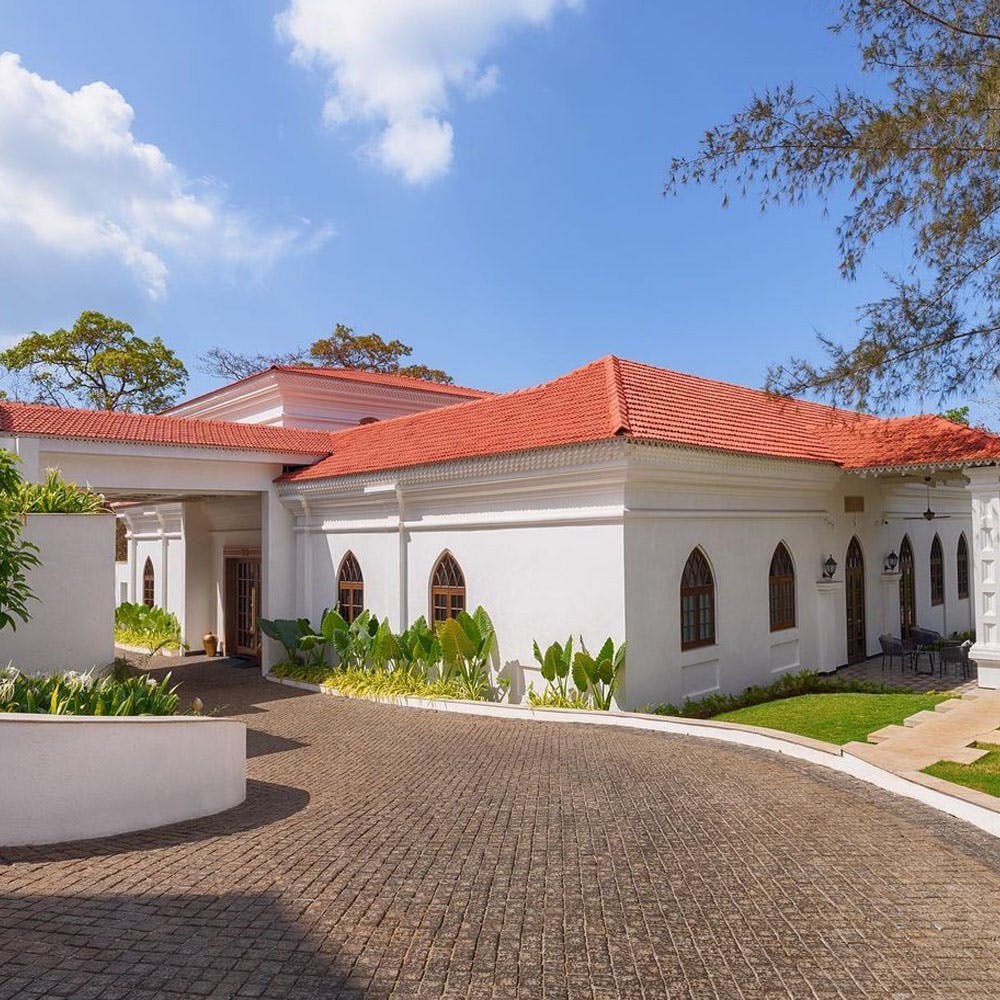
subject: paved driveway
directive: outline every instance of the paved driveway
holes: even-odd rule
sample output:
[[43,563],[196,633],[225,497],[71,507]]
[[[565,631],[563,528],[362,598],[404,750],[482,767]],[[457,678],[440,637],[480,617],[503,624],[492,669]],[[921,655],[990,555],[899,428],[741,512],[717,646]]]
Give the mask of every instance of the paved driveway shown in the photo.
[[455,717],[290,692],[234,668],[184,667],[187,691],[244,718],[250,728],[250,791],[246,805],[218,817],[143,834],[54,848],[0,851],[0,997],[112,998],[164,996],[552,998],[1000,997],[1000,846],[971,828],[848,779],[768,754],[685,738]]

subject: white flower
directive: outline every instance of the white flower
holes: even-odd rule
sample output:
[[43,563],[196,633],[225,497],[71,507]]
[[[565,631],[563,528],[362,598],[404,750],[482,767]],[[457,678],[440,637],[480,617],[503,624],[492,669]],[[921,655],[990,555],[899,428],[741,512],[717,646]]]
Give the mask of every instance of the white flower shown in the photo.
[[148,676],[146,679],[146,683],[150,688],[154,688],[158,687],[158,683],[154,677]]

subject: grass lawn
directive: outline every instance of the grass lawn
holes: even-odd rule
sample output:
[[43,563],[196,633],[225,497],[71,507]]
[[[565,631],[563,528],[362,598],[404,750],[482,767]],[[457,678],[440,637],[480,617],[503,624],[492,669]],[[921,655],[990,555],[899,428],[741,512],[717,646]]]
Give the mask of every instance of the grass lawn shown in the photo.
[[962,764],[946,761],[940,761],[924,769],[924,773],[956,783],[996,796],[1000,796],[1000,745],[976,741],[972,746],[991,751],[973,764]]
[[[940,694],[895,693],[885,694],[848,693],[820,693],[799,696],[756,705],[714,716],[717,720],[764,727],[797,734],[840,745],[853,741],[865,742],[870,733],[890,724],[901,724],[905,718],[922,710],[929,710],[949,696]],[[1000,782],[1000,768],[996,774]]]

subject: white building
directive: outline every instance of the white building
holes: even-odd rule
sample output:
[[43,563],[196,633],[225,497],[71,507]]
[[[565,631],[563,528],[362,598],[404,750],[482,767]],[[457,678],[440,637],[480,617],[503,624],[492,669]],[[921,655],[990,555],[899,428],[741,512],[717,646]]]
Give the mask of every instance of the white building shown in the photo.
[[[389,375],[277,367],[185,403],[162,416],[109,414],[0,403],[0,444],[18,451],[31,478],[52,466],[124,503],[129,561],[119,564],[115,598],[150,601],[176,612],[192,649],[210,629],[232,654],[258,653],[257,617],[317,617],[326,606],[367,607],[397,627],[482,603],[493,617],[514,697],[535,678],[532,645],[581,634],[590,646],[610,635],[630,643],[623,704],[635,707],[766,682],[786,671],[833,668],[877,653],[879,633],[898,634],[912,623],[949,633],[976,627],[981,684],[1000,686],[1000,639],[996,575],[1000,530],[1000,437],[928,416],[883,420],[607,357],[541,386],[499,396]],[[264,666],[279,653],[265,644]]]

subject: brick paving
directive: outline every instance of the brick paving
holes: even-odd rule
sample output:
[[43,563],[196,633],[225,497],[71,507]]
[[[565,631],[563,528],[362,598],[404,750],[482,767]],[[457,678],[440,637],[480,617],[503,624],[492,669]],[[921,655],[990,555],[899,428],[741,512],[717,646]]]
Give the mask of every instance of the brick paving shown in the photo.
[[312,695],[261,682],[253,670],[184,664],[185,692],[247,721],[250,783],[247,803],[219,816],[146,833],[55,847],[0,850],[0,997],[144,998],[168,996],[300,998],[714,998],[979,998],[1000,996],[1000,842],[949,818],[834,773],[758,751],[660,734],[453,716]]
[[880,655],[866,661],[839,668],[833,676],[840,679],[866,680],[923,693],[933,691],[942,691],[962,693],[976,689],[978,685],[976,664],[970,663],[969,677],[964,677],[954,666],[949,672],[941,674],[936,659],[933,673],[928,670],[927,656],[921,656],[921,672],[917,673],[908,665],[903,669],[897,657],[890,666],[887,660],[884,670]]

